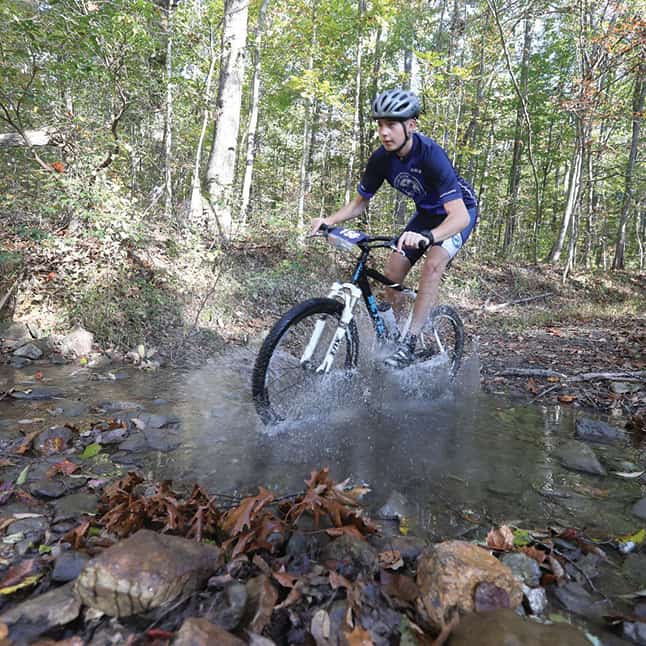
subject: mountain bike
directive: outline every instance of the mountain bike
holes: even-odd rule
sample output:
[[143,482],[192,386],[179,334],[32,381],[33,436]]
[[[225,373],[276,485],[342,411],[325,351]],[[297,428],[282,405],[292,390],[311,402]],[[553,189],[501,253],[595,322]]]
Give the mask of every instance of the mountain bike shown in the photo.
[[[318,232],[342,252],[360,253],[349,282],[334,282],[326,298],[313,298],[296,304],[278,320],[267,335],[258,353],[252,373],[252,395],[257,413],[265,425],[287,420],[298,397],[315,399],[317,382],[327,376],[340,373],[344,377],[351,377],[358,363],[360,334],[356,319],[356,305],[362,299],[372,323],[372,327],[379,345],[405,338],[412,319],[412,304],[417,291],[393,281],[366,264],[373,249],[396,249],[397,238],[389,236],[370,236],[363,232],[341,227],[322,226]],[[460,366],[464,344],[464,329],[462,321],[453,307],[441,304],[431,311],[426,323],[418,337],[413,366],[441,354],[446,358],[449,380],[454,378]],[[373,294],[369,278],[410,298],[410,312],[401,326],[387,325],[382,306]]]

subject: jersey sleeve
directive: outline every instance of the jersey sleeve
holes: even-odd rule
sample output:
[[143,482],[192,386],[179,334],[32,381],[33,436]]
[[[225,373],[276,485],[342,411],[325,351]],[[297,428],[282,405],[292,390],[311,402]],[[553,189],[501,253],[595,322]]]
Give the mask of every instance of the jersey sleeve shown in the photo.
[[457,199],[463,198],[463,194],[455,171],[445,152],[439,145],[435,145],[426,155],[425,164],[425,171],[427,174],[427,180],[435,187],[441,204]]
[[371,199],[381,186],[385,178],[385,174],[383,170],[383,164],[381,162],[380,150],[376,150],[370,157],[357,188],[359,194],[368,200]]

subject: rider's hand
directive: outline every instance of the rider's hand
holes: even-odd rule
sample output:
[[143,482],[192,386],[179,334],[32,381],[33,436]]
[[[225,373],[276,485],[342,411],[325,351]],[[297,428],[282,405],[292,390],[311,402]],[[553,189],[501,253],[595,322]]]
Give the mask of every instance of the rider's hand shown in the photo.
[[322,224],[329,225],[329,223],[323,218],[316,218],[311,221],[311,227],[310,234],[311,236],[315,235],[318,231]]
[[425,247],[429,246],[431,244],[431,240],[427,237],[413,231],[405,231],[399,238],[397,244],[397,251],[402,252],[403,248],[411,248],[418,249],[420,242],[423,242]]

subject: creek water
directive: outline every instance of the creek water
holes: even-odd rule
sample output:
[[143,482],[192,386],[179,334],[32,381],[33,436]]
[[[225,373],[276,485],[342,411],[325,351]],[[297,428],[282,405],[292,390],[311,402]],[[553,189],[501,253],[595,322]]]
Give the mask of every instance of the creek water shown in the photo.
[[[139,466],[151,478],[202,484],[211,492],[248,494],[261,485],[282,494],[302,491],[304,481],[313,469],[329,466],[334,479],[366,484],[371,490],[364,503],[374,512],[388,502],[390,511],[406,516],[411,525],[433,539],[462,536],[483,527],[505,522],[530,529],[552,525],[579,527],[596,536],[613,536],[635,532],[641,522],[629,510],[642,493],[639,479],[625,479],[612,473],[632,470],[645,461],[641,447],[592,445],[610,475],[602,477],[563,469],[556,454],[559,447],[574,436],[576,409],[523,404],[480,393],[478,359],[468,359],[454,388],[440,388],[431,373],[404,378],[390,372],[366,371],[350,384],[343,380],[311,394],[311,406],[304,407],[296,420],[267,428],[257,418],[248,390],[253,353],[242,348],[192,371],[167,370],[149,373],[133,369],[114,370],[119,379],[98,380],[94,370],[70,366],[45,365],[16,371],[5,366],[0,374],[1,389],[43,386],[61,389],[65,402],[81,402],[90,406],[86,418],[105,419],[115,413],[95,412],[104,402],[128,401],[150,412],[177,419],[177,448],[168,452],[140,451],[120,462]],[[63,423],[64,417],[49,417],[58,401],[0,401],[0,434],[23,418],[42,418],[44,426]],[[37,382],[32,378],[37,369],[45,372],[45,379]],[[69,420],[82,429],[83,421]]]

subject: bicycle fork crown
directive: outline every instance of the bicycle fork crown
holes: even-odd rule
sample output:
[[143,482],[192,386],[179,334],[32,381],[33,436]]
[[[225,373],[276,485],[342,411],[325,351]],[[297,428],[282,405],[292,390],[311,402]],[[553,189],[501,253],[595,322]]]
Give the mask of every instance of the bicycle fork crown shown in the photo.
[[[338,325],[321,363],[314,371],[318,373],[328,373],[333,363],[335,355],[346,333],[347,327],[353,317],[353,311],[361,295],[361,291],[357,286],[350,283],[343,283],[334,282],[327,297],[337,300],[342,300],[344,307]],[[326,322],[325,318],[320,318],[316,323],[310,339],[300,360],[301,365],[308,365],[322,337]]]

